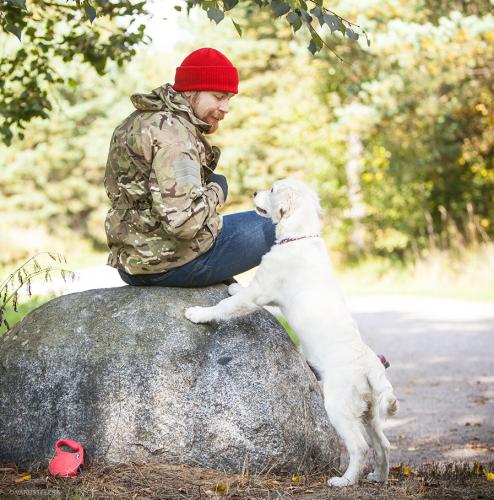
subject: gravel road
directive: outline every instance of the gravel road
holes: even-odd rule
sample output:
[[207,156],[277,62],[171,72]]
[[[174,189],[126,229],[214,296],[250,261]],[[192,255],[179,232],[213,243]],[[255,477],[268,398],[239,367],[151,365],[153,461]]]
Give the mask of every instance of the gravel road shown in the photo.
[[417,464],[430,461],[494,461],[494,303],[487,303],[399,296],[389,297],[374,296],[349,300],[349,304],[365,340],[376,352],[385,354],[392,366],[386,371],[401,405],[399,414],[386,422],[386,433],[392,445],[391,463]]

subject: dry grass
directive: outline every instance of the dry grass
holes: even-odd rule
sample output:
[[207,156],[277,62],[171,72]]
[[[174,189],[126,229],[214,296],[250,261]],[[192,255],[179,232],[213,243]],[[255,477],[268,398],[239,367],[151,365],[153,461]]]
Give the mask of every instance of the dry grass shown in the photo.
[[77,478],[59,479],[49,476],[44,466],[35,465],[26,470],[19,469],[13,465],[0,468],[0,498],[22,498],[51,497],[72,499],[87,498],[157,499],[204,498],[251,499],[262,498],[339,499],[361,499],[450,498],[454,499],[471,498],[494,498],[494,481],[487,479],[486,471],[492,470],[492,466],[473,464],[428,464],[412,472],[406,467],[393,468],[388,485],[378,485],[365,481],[356,486],[341,490],[330,489],[326,484],[329,475],[297,476],[279,476],[271,474],[227,474],[212,470],[184,465],[174,465],[155,463],[135,464],[108,465],[92,464]]
[[405,264],[399,265],[386,258],[369,258],[353,268],[340,262],[338,274],[339,281],[348,296],[365,295],[409,295],[494,301],[494,243],[486,243],[474,248],[468,248],[460,247],[449,250],[431,250],[416,261]]

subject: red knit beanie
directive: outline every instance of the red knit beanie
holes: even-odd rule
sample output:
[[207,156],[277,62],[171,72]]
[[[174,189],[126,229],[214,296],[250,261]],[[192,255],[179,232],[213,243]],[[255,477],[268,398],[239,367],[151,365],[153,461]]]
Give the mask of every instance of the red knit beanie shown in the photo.
[[175,82],[172,88],[177,91],[186,91],[203,90],[238,93],[238,87],[239,79],[237,70],[225,55],[218,51],[212,48],[202,48],[193,52],[186,57],[180,66],[176,68]]

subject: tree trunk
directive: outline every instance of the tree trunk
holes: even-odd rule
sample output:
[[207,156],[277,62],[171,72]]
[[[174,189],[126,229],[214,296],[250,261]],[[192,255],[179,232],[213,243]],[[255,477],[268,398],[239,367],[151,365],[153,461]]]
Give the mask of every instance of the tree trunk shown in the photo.
[[362,253],[365,249],[365,229],[361,221],[366,213],[361,190],[360,179],[362,160],[363,146],[360,134],[356,132],[350,132],[347,138],[348,156],[348,160],[346,168],[348,183],[348,197],[350,206],[349,215],[353,223],[350,239],[357,253]]

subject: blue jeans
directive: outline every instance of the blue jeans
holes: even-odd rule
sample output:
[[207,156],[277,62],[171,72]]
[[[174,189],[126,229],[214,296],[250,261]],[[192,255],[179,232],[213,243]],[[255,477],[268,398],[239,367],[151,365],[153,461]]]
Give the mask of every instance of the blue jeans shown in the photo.
[[220,283],[252,268],[259,264],[263,255],[269,251],[275,240],[275,227],[271,219],[259,216],[255,211],[249,211],[223,216],[223,227],[211,248],[206,252],[187,264],[163,273],[132,275],[119,271],[121,277],[126,284],[135,285],[177,287],[201,287]]

